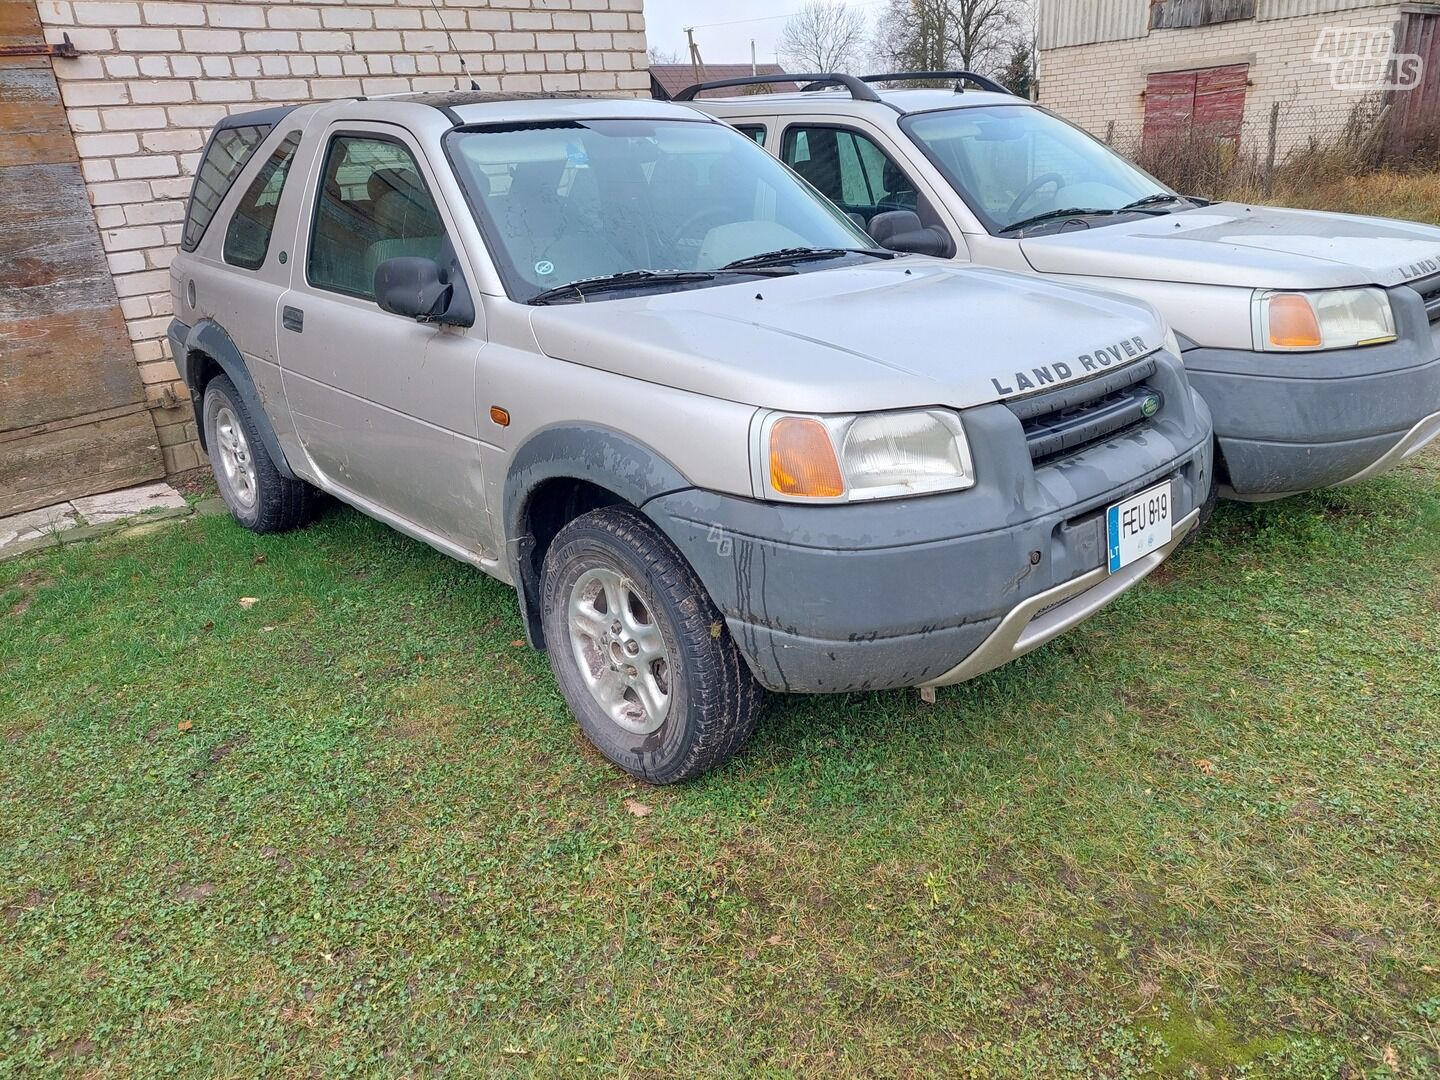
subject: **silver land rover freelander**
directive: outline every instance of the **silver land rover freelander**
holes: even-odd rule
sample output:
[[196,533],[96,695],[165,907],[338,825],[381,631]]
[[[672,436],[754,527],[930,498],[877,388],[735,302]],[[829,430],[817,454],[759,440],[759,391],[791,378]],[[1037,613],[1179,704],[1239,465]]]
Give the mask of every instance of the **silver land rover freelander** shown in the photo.
[[[1386,471],[1440,435],[1440,228],[1409,222],[1206,201],[1174,193],[1087,133],[981,76],[965,72],[911,72],[872,76],[783,76],[810,82],[810,92],[699,99],[694,104],[740,128],[858,220],[884,245],[1122,291],[1154,304],[1177,331],[1190,379],[1212,410],[1218,439],[1217,470],[1224,495],[1254,501],[1362,481]],[[776,81],[758,78],[703,84],[718,89]],[[954,88],[903,88],[913,82],[950,82]]]
[[223,497],[240,523],[262,533],[301,525],[317,488],[515,587],[531,644],[547,649],[558,683],[589,739],[620,767],[657,784],[688,779],[737,751],[754,727],[762,690],[817,692],[947,685],[984,673],[1069,629],[1151,572],[1194,528],[1213,486],[1209,411],[1188,385],[1173,334],[1147,303],[1081,288],[878,249],[855,224],[745,137],[690,108],[653,102],[460,94],[318,104],[232,116],[214,131],[200,164],[173,278],[172,353],[189,388]]

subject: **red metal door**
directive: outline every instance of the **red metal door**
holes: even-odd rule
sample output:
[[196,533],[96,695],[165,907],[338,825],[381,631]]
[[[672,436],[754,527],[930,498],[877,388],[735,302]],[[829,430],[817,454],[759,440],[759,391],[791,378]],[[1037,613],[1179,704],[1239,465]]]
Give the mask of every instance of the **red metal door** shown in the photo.
[[1248,65],[1232,65],[1221,67],[1151,74],[1147,82],[1144,138],[1147,149],[1153,149],[1167,142],[1200,138],[1238,142],[1243,124],[1248,75]]

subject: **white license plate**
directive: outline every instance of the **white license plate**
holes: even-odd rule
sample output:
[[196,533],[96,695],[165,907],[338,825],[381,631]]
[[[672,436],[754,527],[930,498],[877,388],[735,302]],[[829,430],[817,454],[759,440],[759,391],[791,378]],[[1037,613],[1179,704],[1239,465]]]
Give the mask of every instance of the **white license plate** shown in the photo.
[[1109,507],[1107,514],[1107,538],[1109,572],[1114,573],[1147,554],[1168,544],[1173,536],[1172,485],[1168,481]]

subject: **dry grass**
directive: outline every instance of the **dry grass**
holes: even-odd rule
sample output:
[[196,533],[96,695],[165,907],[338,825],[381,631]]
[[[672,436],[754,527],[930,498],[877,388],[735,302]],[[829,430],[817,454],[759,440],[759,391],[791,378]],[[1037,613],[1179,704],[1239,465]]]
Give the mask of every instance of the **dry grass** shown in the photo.
[[1270,195],[1254,189],[1238,191],[1230,197],[1302,208],[1410,219],[1440,225],[1440,172],[1410,173],[1386,170],[1362,175],[1334,176],[1306,183],[1298,176],[1277,185]]
[[1147,147],[1138,144],[1119,148],[1145,169],[1179,191],[1209,199],[1272,204],[1338,212],[1404,218],[1440,225],[1440,159],[1415,157],[1403,164],[1386,162],[1383,113],[1361,107],[1352,114],[1343,131],[1329,144],[1312,143],[1289,153],[1276,163],[1272,175],[1265,155],[1256,149],[1239,150],[1228,140],[1200,136]]

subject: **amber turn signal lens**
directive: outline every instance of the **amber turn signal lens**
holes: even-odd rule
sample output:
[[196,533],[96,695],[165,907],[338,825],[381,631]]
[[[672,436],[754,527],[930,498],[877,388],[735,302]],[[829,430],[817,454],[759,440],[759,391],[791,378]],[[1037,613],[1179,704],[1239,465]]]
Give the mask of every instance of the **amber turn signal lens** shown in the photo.
[[816,420],[807,418],[787,417],[776,421],[770,432],[770,480],[772,489],[778,494],[815,498],[834,498],[844,494],[845,488],[838,461],[829,435],[824,425]]
[[509,425],[510,421],[510,413],[505,409],[498,406],[491,406],[489,415],[492,422],[501,427],[505,427]]
[[1312,303],[1304,295],[1273,295],[1269,300],[1269,336],[1271,345],[1283,348],[1319,348],[1324,342]]

